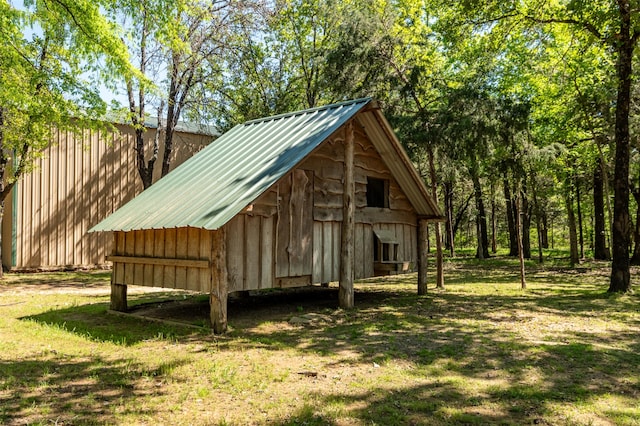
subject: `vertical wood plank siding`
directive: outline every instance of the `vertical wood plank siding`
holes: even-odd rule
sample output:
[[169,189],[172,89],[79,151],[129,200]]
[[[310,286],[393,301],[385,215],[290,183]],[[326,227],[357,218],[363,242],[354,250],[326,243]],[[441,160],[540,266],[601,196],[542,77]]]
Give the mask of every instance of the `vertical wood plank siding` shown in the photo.
[[[105,264],[105,257],[110,253],[113,237],[107,233],[97,233],[87,234],[87,230],[131,199],[142,190],[135,163],[134,136],[131,128],[126,126],[116,126],[120,133],[87,131],[76,137],[68,132],[52,130],[52,144],[36,162],[34,169],[20,180],[10,196],[16,198],[14,212],[12,198],[7,199],[5,205],[9,207],[9,214],[5,215],[2,228],[3,251],[3,264],[15,270],[26,269],[90,266]],[[180,147],[174,151],[173,166],[177,166],[208,143],[212,138],[194,134],[178,133],[176,146]],[[15,243],[12,238],[13,224],[16,232]],[[158,179],[160,172],[159,162],[156,169]],[[13,246],[17,252],[12,253]]]
[[[162,262],[170,262],[170,259],[205,261],[211,262],[212,254],[216,249],[212,245],[212,231],[193,228],[179,228],[175,230],[152,230],[121,232],[115,232],[115,248],[112,255],[146,259],[153,258],[157,263],[145,262],[136,263],[116,260],[113,265],[113,279],[115,284],[178,288],[206,293],[210,292],[211,278],[211,267],[170,266]],[[163,252],[160,248],[164,247],[171,247]],[[185,242],[177,241],[182,238]]]
[[[398,259],[408,262],[415,268],[417,257],[416,227],[417,219],[414,208],[400,188],[374,146],[369,140],[361,126],[354,125],[355,139],[354,154],[356,195],[355,256],[355,279],[370,277],[374,275],[373,255],[374,229],[393,231],[399,243]],[[302,164],[301,168],[314,171],[314,218],[313,241],[313,270],[312,277],[314,283],[337,281],[340,264],[340,228],[342,220],[342,190],[344,148],[340,139],[328,141]],[[372,177],[389,180],[389,209],[380,209],[367,207],[366,193],[367,177]]]

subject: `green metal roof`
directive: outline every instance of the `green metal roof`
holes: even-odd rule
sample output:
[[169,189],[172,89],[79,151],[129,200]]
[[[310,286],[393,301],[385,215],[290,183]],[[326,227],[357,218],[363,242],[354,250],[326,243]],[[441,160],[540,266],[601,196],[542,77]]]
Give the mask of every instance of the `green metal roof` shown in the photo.
[[121,231],[186,227],[217,229],[225,224],[274,184],[344,124],[371,102],[370,98],[356,100],[252,121],[236,126],[101,222],[89,231]]

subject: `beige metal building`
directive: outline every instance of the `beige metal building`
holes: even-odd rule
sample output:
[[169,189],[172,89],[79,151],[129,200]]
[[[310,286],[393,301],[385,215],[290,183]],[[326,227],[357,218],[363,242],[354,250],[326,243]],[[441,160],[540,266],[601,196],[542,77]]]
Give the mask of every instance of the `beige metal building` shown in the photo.
[[[62,131],[52,131],[53,144],[36,163],[33,171],[25,175],[15,186],[6,201],[2,226],[2,264],[5,270],[41,270],[100,266],[105,264],[105,256],[111,252],[111,237],[104,234],[86,234],[89,229],[142,191],[142,186],[135,163],[135,136],[132,127],[124,125],[115,125],[117,131],[85,132],[81,137]],[[175,137],[172,165],[177,166],[212,141],[212,132],[205,127],[181,125]],[[155,128],[148,131],[147,137],[150,142],[155,135]],[[155,171],[160,176],[160,160]],[[160,157],[164,154],[161,146]]]

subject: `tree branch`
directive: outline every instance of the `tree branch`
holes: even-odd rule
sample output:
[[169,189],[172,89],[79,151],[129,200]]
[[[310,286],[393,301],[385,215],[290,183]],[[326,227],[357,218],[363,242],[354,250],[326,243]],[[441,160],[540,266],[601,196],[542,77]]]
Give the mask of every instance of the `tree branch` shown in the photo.
[[555,23],[573,25],[580,27],[586,30],[595,36],[599,39],[606,42],[607,40],[599,30],[592,24],[588,22],[584,22],[573,19],[565,19],[553,18],[543,19],[537,18],[533,16],[528,15],[524,15],[525,18],[533,22],[541,24],[551,24]]

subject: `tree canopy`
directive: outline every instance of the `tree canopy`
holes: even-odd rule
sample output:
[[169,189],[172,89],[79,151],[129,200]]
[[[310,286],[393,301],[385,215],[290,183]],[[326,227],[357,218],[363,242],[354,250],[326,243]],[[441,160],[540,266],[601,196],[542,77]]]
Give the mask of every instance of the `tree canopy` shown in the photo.
[[[3,170],[12,170],[5,182],[10,183],[23,173],[47,143],[48,126],[70,127],[86,117],[98,117],[107,107],[96,90],[96,76],[110,75],[110,88],[128,95],[127,118],[138,129],[138,169],[145,187],[153,183],[150,177],[160,144],[165,143],[162,174],[169,172],[173,128],[180,118],[203,120],[223,130],[248,119],[364,96],[376,97],[436,198],[442,201],[447,218],[443,234],[438,228],[434,239],[455,253],[454,246],[474,246],[476,257],[487,258],[502,245],[513,255],[532,256],[531,246],[537,246],[539,262],[543,260],[542,250],[557,243],[566,244],[574,264],[592,250],[596,258],[613,260],[609,291],[627,291],[631,288],[630,259],[640,259],[640,180],[638,124],[638,90],[634,81],[640,23],[637,2],[528,0],[516,2],[447,2],[439,0],[375,0],[359,1],[307,0],[183,2],[155,0],[97,3],[38,0],[17,9],[5,0],[0,4],[4,44],[0,48],[0,138]],[[159,115],[164,140],[157,139],[151,152],[144,150],[145,116]]]

